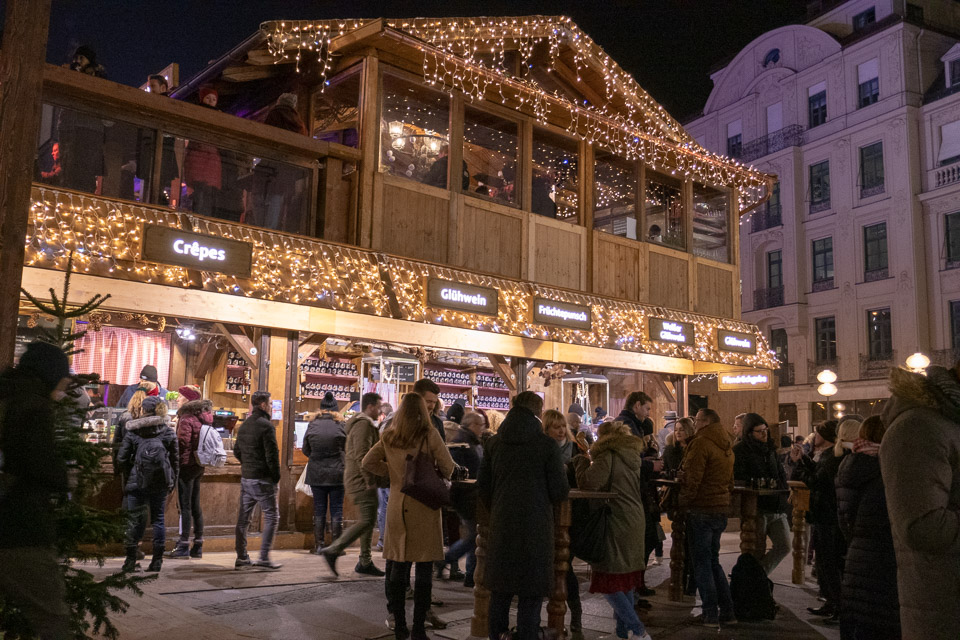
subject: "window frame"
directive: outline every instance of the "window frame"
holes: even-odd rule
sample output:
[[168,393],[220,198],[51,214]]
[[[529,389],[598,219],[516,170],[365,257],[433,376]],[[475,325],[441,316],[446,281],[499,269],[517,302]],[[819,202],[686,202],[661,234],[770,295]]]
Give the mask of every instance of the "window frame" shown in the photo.
[[[832,282],[834,278],[833,238],[831,235],[811,241],[812,250],[813,284],[819,283]],[[829,242],[829,247],[822,245],[818,248],[818,244]],[[822,258],[823,265],[818,265],[818,260]],[[818,270],[822,270],[821,277],[818,277]]]
[[863,31],[871,25],[876,23],[876,6],[870,8],[853,15],[851,21],[853,30],[855,33]]
[[727,137],[727,156],[731,158],[738,158],[742,156],[742,150],[743,146],[742,141],[742,133]]
[[[893,358],[892,315],[890,307],[867,309],[867,350],[869,361],[886,361]],[[885,314],[885,324],[881,326],[874,326],[873,317],[882,317],[875,314]]]
[[814,318],[814,348],[816,361],[817,365],[832,364],[837,361],[837,345],[836,316],[826,316]]
[[[830,180],[830,174],[829,159],[825,159],[809,165],[808,170],[810,205],[810,213],[817,213],[829,209],[831,205]],[[819,197],[814,196],[819,191]]]
[[883,141],[878,141],[859,147],[860,173],[860,198],[870,197],[884,192],[885,182],[883,155]]
[[[498,110],[486,108],[482,103],[461,101],[457,115],[460,119],[461,133],[460,137],[462,145],[466,146],[466,118],[467,110],[471,109],[502,120],[510,122],[516,126],[516,136],[517,140],[513,199],[509,202],[498,199],[491,196],[475,192],[469,189],[460,191],[464,195],[468,195],[489,202],[508,207],[523,210],[522,203],[525,195],[524,174],[524,158],[527,153],[524,148],[524,120],[519,112],[514,118]],[[454,117],[454,105],[451,103],[451,117]],[[461,148],[461,159],[465,150]]]
[[879,77],[873,77],[864,82],[858,84],[858,109],[874,104],[879,101]]
[[[590,172],[590,181],[592,188],[592,195],[591,204],[592,208],[587,219],[592,226],[593,231],[638,242],[647,241],[644,229],[646,222],[646,212],[644,208],[644,191],[646,187],[646,182],[643,178],[644,168],[642,163],[639,159],[629,160],[621,155],[595,144],[590,155],[591,165],[588,169],[585,165],[584,170]],[[633,215],[637,225],[637,238],[631,238],[627,235],[620,236],[612,231],[605,231],[596,227],[596,215],[597,211],[599,182],[596,178],[597,167],[599,162],[606,159],[602,155],[610,156],[633,166],[633,173],[635,182],[634,207]]]
[[[532,132],[529,156],[531,183],[529,187],[532,196],[533,165],[534,161],[533,155],[539,134],[548,138],[557,138],[565,140],[576,147],[577,165],[577,205],[574,219],[554,218],[554,220],[580,226],[584,225],[585,212],[583,208],[584,202],[584,186],[582,178],[585,159],[584,149],[580,140],[553,126],[534,123],[531,127]],[[521,158],[525,163],[527,160],[527,154],[521,150]],[[532,212],[532,201],[530,213],[540,218],[544,217]]]
[[808,128],[811,129],[826,123],[827,119],[827,92],[825,88],[824,90],[808,97]]
[[[784,286],[782,249],[776,249],[766,252],[765,269],[766,283],[769,290],[780,288]],[[773,284],[773,277],[778,278],[779,284]],[[773,266],[776,266],[777,272],[775,275],[773,272]],[[776,259],[773,258],[776,253]]]
[[950,87],[954,87],[960,85],[960,58],[955,58],[946,62],[949,67],[951,84]]
[[949,317],[951,329],[951,345],[954,350],[960,350],[960,300],[949,301]]
[[[953,268],[960,267],[960,211],[955,211],[944,215],[944,252],[946,263],[949,268]],[[951,253],[951,246],[956,246],[956,253]],[[951,220],[954,220],[954,224],[951,224]]]
[[[865,275],[879,273],[889,269],[889,252],[886,220],[863,226],[864,258],[864,271]],[[883,231],[882,239],[878,236],[871,237],[871,231],[882,227]],[[871,263],[874,263],[871,268]]]

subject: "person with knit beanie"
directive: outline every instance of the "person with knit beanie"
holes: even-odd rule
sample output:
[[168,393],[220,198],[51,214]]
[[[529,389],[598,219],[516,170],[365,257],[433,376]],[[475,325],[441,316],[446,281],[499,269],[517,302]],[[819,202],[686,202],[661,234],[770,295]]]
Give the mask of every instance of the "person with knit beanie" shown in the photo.
[[[200,500],[201,480],[205,470],[198,460],[196,454],[200,444],[200,434],[204,425],[212,425],[213,417],[205,407],[199,387],[192,385],[185,385],[178,388],[177,437],[179,447],[180,469],[177,484],[178,489],[179,525],[179,539],[174,550],[167,556],[171,558],[202,558],[204,520]],[[194,542],[191,548],[189,544],[191,525],[194,531]]]

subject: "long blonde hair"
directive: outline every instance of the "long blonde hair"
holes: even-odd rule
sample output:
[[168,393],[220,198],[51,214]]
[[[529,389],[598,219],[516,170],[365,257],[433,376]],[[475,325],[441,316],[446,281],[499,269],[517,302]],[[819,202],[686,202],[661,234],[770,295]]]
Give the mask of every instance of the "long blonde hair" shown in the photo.
[[858,439],[861,424],[861,420],[853,417],[843,419],[837,430],[837,436],[834,448],[834,455],[837,457],[843,457],[847,452],[844,447],[844,443],[852,443]]
[[392,417],[390,425],[384,432],[382,438],[385,444],[390,447],[403,449],[418,446],[428,434],[433,425],[423,397],[415,393],[408,393],[402,399],[399,407]]
[[550,409],[543,413],[542,424],[544,433],[549,435],[549,431],[555,426],[560,426],[563,430],[565,439],[568,443],[574,441],[575,439],[567,423],[565,416],[558,411]]
[[127,405],[127,410],[134,419],[143,417],[142,403],[150,394],[157,387],[156,383],[149,381],[141,381],[138,386]]
[[505,415],[501,412],[497,410],[486,410],[487,421],[489,430],[494,434],[498,431],[500,424],[505,420]]

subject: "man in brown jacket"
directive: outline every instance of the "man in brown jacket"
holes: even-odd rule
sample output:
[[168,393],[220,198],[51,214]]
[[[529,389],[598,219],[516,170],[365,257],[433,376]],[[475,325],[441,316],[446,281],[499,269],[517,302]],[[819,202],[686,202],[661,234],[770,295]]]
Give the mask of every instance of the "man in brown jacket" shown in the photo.
[[702,614],[698,619],[703,625],[716,628],[722,623],[736,623],[730,589],[724,571],[719,562],[720,538],[726,527],[733,483],[734,456],[730,437],[722,425],[718,414],[710,409],[701,409],[695,419],[696,434],[687,447],[681,470],[680,507],[687,511],[687,532],[694,575],[702,602]]
[[358,511],[358,520],[329,546],[320,550],[334,575],[339,575],[336,568],[336,560],[345,548],[359,538],[360,542],[360,556],[354,572],[366,575],[383,576],[384,572],[373,564],[371,552],[372,533],[376,520],[378,503],[377,490],[374,478],[362,469],[362,458],[379,441],[379,432],[376,422],[380,415],[381,397],[375,393],[365,393],[361,399],[361,411],[348,421],[345,427],[346,434],[344,476],[344,485]]

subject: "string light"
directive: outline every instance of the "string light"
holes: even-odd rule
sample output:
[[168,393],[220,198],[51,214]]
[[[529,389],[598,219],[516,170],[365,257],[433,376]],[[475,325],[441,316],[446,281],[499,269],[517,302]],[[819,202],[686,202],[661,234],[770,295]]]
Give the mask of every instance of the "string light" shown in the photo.
[[[332,244],[318,240],[269,231],[138,204],[104,200],[100,198],[35,186],[24,260],[27,266],[64,270],[72,250],[77,273],[166,285],[388,317],[392,314],[381,271],[389,276],[403,320],[449,326],[565,343],[758,368],[777,369],[777,362],[759,329],[747,323],[567,291],[532,283],[514,281]],[[243,241],[253,245],[252,276],[248,279],[220,273],[140,261],[142,224],[180,228],[184,218],[199,233]],[[439,310],[426,307],[425,282],[432,277],[495,288],[500,294],[499,316],[495,319],[451,310]],[[539,297],[592,307],[593,323],[591,332],[530,323],[532,298]],[[648,319],[652,317],[691,323],[696,327],[695,344],[688,346],[651,341],[648,337]],[[716,333],[720,329],[753,334],[758,347],[756,355],[718,351]]]

